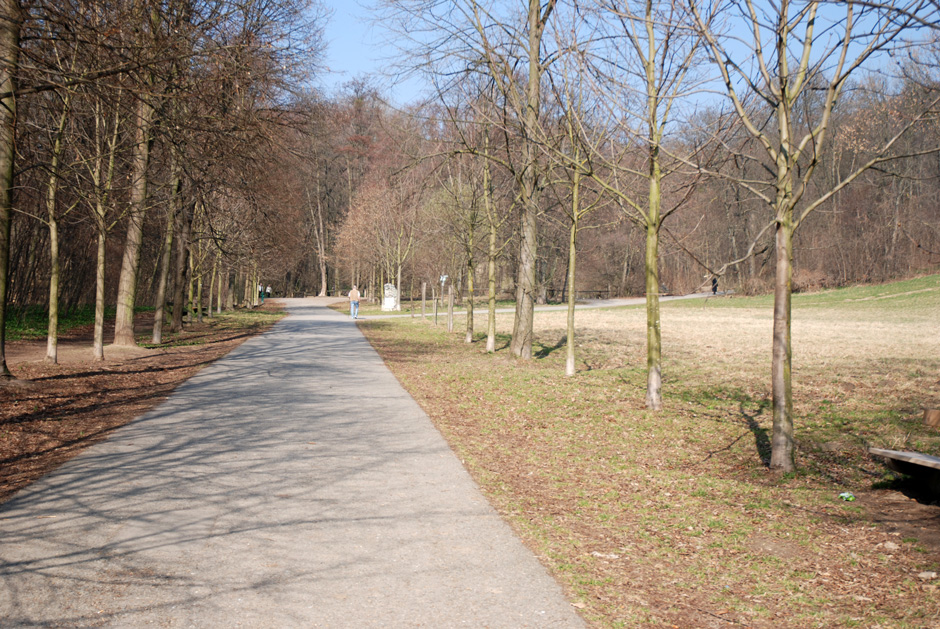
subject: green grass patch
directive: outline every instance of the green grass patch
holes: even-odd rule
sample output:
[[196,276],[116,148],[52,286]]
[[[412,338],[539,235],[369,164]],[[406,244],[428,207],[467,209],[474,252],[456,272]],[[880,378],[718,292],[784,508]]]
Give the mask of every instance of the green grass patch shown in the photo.
[[[46,338],[48,329],[48,310],[41,306],[31,306],[20,308],[12,307],[8,309],[6,323],[6,339],[12,340]],[[74,328],[94,324],[94,306],[79,306],[59,315],[59,334],[65,334]],[[113,319],[115,315],[115,310],[112,306],[105,309],[105,317]]]

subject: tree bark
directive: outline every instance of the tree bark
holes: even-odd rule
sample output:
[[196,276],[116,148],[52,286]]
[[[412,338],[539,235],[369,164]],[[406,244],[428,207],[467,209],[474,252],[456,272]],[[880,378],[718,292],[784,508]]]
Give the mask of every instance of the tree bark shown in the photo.
[[221,281],[221,264],[220,255],[216,255],[213,264],[209,294],[207,315],[211,318],[213,317],[213,289],[215,289],[216,297],[216,312],[221,313],[222,290]]
[[651,220],[647,226],[645,273],[646,277],[647,342],[647,379],[646,408],[657,411],[662,409],[662,378],[661,367],[662,361],[659,286],[658,252],[659,238],[659,225]]
[[19,59],[19,43],[23,14],[18,0],[0,0],[0,91],[9,95],[0,100],[0,379],[13,379],[5,358],[5,335],[8,294],[12,213],[12,195],[14,179],[16,100],[14,95],[17,85],[16,75]]
[[532,358],[532,350],[536,283],[538,203],[539,180],[538,175],[538,149],[533,138],[539,122],[541,87],[541,79],[544,68],[541,62],[541,43],[546,23],[555,5],[555,0],[549,0],[543,10],[541,0],[528,0],[528,76],[525,109],[523,113],[524,137],[522,147],[524,167],[521,176],[521,199],[523,207],[520,234],[520,262],[517,279],[516,298],[516,308],[511,348],[514,355],[527,360]]
[[171,326],[171,331],[180,332],[183,328],[183,318],[187,280],[187,264],[190,246],[193,211],[192,204],[180,204],[180,211],[177,217],[179,221],[177,243],[177,250],[175,268],[173,303]]
[[196,313],[196,318],[197,322],[202,323],[203,321],[203,275],[201,271],[196,277],[196,297],[193,305]]
[[400,311],[401,309],[400,301],[401,297],[401,293],[400,286],[401,288],[402,268],[402,264],[398,263],[396,271],[396,288],[395,311]]
[[[57,365],[57,349],[59,314],[60,272],[58,227],[57,219],[53,216],[54,210],[50,209],[49,234],[50,269],[47,338],[47,347],[45,360]],[[53,204],[55,194],[51,193]]]
[[135,141],[131,172],[130,207],[127,232],[118,287],[114,344],[122,346],[136,346],[134,331],[134,307],[136,299],[142,238],[143,222],[147,203],[148,169],[150,157],[151,128],[154,115],[154,108],[144,97],[138,103],[135,131]]
[[[488,228],[487,271],[487,280],[488,302],[486,353],[495,353],[496,317],[497,260],[498,254],[498,226],[496,218],[496,211],[493,205],[490,164],[488,158],[483,163],[483,186],[484,206],[487,214]],[[488,129],[484,129],[484,144],[487,155],[489,148],[489,142]]]
[[107,231],[104,225],[99,225],[97,241],[95,317],[93,340],[93,352],[94,360],[104,361],[104,327],[105,293],[106,249],[106,237]]
[[235,294],[237,283],[237,273],[230,269],[226,274],[227,282],[225,308],[227,310],[233,310],[235,306]]
[[324,221],[323,220],[322,201],[319,189],[319,178],[317,184],[317,219],[318,223],[317,236],[317,247],[320,275],[320,290],[318,296],[325,297],[327,293],[327,266],[325,244],[326,237]]
[[171,213],[167,219],[167,231],[161,257],[160,273],[155,303],[154,323],[152,337],[152,344],[161,344],[164,324],[166,299],[166,294],[172,250],[174,226],[176,221],[176,210],[175,205],[171,203]]
[[793,230],[790,219],[792,215],[789,211],[782,220],[778,220],[776,231],[776,257],[772,365],[773,432],[771,441],[772,449],[770,468],[787,474],[795,470],[792,407],[792,393],[791,370],[792,360],[791,337],[792,255],[792,236]]
[[63,106],[53,143],[49,169],[49,178],[47,189],[46,200],[49,234],[50,269],[46,361],[57,364],[57,357],[60,288],[61,284],[61,271],[57,206],[60,174],[59,167],[63,146],[63,139],[71,102],[71,93],[67,92],[63,99]]
[[[474,262],[472,254],[468,257],[467,272],[467,283],[468,297],[466,307],[466,328],[465,343],[473,343],[474,323]],[[471,239],[470,247],[471,253],[473,249],[473,243]]]
[[566,284],[568,305],[567,318],[566,359],[565,376],[575,376],[576,371],[575,340],[575,317],[576,295],[575,289],[576,267],[576,242],[578,226],[577,201],[577,191],[574,192],[573,208],[574,212],[570,226],[569,239],[568,266],[567,280]]
[[453,332],[454,326],[454,288],[452,283],[448,288],[448,298],[447,321],[447,328],[448,332]]
[[647,326],[647,380],[646,407],[655,411],[662,410],[662,357],[659,291],[659,257],[658,252],[661,221],[661,173],[659,159],[658,137],[657,142],[651,148],[648,212],[646,219],[646,242],[645,263]]
[[190,246],[188,257],[187,290],[187,322],[192,324],[194,320],[193,311],[195,307],[194,282],[194,273],[193,252]]

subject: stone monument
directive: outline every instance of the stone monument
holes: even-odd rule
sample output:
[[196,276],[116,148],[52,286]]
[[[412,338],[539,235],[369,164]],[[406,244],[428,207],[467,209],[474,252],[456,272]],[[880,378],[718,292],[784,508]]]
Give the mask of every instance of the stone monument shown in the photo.
[[384,297],[382,305],[382,311],[390,311],[399,310],[398,301],[398,291],[395,285],[388,283],[384,284]]

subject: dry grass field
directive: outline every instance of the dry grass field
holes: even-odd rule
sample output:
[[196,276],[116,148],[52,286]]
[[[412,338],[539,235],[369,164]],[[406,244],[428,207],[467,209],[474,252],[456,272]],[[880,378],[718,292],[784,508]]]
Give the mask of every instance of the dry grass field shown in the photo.
[[[486,355],[481,341],[465,345],[462,334],[411,319],[365,321],[362,329],[406,387],[429,413],[493,502],[564,586],[591,625],[602,627],[940,627],[940,506],[867,454],[867,447],[910,449],[940,455],[940,432],[922,425],[923,408],[940,408],[940,275],[900,283],[794,296],[793,369],[798,473],[780,478],[769,473],[771,298],[723,297],[663,304],[665,411],[645,411],[645,310],[641,307],[581,311],[577,314],[579,372],[574,378],[564,378],[564,312],[536,315],[536,359],[524,363],[508,355],[511,314],[499,317],[500,341],[496,355]],[[858,498],[851,503],[839,499],[846,490]],[[484,328],[485,312],[478,312],[477,329]]]

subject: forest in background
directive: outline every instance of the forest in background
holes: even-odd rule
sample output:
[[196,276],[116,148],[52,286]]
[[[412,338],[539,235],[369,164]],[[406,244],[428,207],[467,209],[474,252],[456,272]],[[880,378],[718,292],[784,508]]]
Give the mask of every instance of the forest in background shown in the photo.
[[[17,97],[15,178],[9,293],[10,306],[49,305],[51,226],[56,227],[63,308],[95,303],[96,242],[105,232],[105,302],[114,304],[127,231],[132,216],[141,220],[139,305],[154,305],[160,283],[163,251],[171,238],[170,290],[201,278],[205,291],[221,276],[226,299],[243,302],[247,277],[272,286],[279,295],[338,294],[355,282],[371,288],[384,277],[398,284],[396,262],[402,262],[402,290],[448,275],[463,294],[468,285],[467,247],[484,251],[483,163],[467,149],[468,134],[489,134],[493,152],[510,164],[520,158],[511,122],[495,123],[496,114],[480,111],[486,85],[470,103],[466,87],[396,111],[366,79],[350,82],[340,94],[323,95],[309,88],[316,76],[323,16],[303,1],[229,2],[75,2],[25,2]],[[920,154],[871,170],[810,217],[794,243],[795,287],[803,289],[882,281],[935,269],[940,261],[940,157],[940,128],[932,117],[905,139],[904,152]],[[773,267],[773,234],[757,235],[771,218],[759,200],[728,179],[699,177],[690,166],[673,174],[682,205],[663,226],[660,281],[667,292],[684,293],[703,288],[720,272],[720,287],[751,293],[770,290]],[[832,149],[817,167],[820,188],[833,185],[905,122],[936,89],[937,48],[932,42],[918,57],[900,60],[896,79],[881,69],[850,84],[834,115]],[[614,200],[607,197],[582,223],[576,291],[614,296],[643,294],[644,234]],[[566,287],[569,186],[552,172],[541,182],[537,274],[541,297],[560,299]],[[518,204],[512,170],[494,162],[489,174],[490,200],[499,221],[499,288],[511,295],[518,262]],[[722,102],[700,91],[684,97],[685,118],[675,124],[668,143],[703,143],[702,135],[722,126]],[[741,131],[725,123],[726,136],[708,159],[726,169],[763,168],[757,146],[732,147]],[[555,143],[564,140],[564,95],[546,87],[543,117]],[[604,129],[606,143],[621,142],[622,161],[642,173],[647,155],[622,129]],[[134,171],[142,132],[150,148],[145,174]],[[476,254],[476,291],[485,277],[485,255]],[[644,178],[621,173],[623,187],[647,185]],[[594,85],[582,84],[584,101],[605,95]],[[144,205],[131,197],[144,176],[147,185]],[[551,148],[542,149],[545,171],[552,170]],[[725,263],[744,257],[755,240],[754,255],[725,269]],[[473,226],[479,231],[475,243],[466,241]],[[492,105],[512,114],[495,96]]]
[[[367,76],[330,95],[315,90],[328,12],[312,0],[5,0],[0,5],[0,172],[4,173],[0,239],[1,324],[37,306],[49,312],[48,360],[55,361],[59,312],[96,304],[95,356],[102,357],[104,309],[116,308],[115,345],[134,345],[133,308],[155,307],[154,342],[204,311],[257,303],[259,284],[279,295],[339,295],[357,283],[371,299],[390,283],[406,295],[455,289],[458,299],[471,294],[516,300],[512,353],[530,359],[534,302],[646,294],[648,305],[648,407],[661,408],[658,295],[708,289],[715,278],[721,290],[775,292],[774,405],[782,423],[789,416],[790,292],[912,276],[940,265],[940,127],[937,120],[940,53],[936,0],[848,3],[730,0],[698,2],[382,0],[376,14],[401,51],[394,73],[423,76],[431,88],[424,100],[393,108]],[[573,373],[573,309],[569,322],[569,375]],[[772,466],[786,468],[792,456],[783,450]]]

